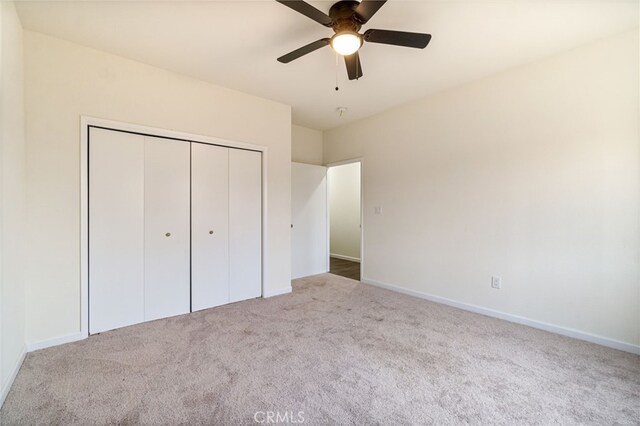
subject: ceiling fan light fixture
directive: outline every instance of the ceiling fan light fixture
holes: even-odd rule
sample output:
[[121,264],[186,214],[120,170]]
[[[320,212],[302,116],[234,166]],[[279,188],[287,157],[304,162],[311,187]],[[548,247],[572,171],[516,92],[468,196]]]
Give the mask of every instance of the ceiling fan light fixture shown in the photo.
[[[388,0],[339,0],[330,7],[328,15],[304,0],[275,0],[285,6],[313,20],[327,28],[331,28],[335,34],[331,37],[325,37],[303,46],[276,59],[282,63],[288,63],[312,52],[329,45],[338,54],[343,56],[349,80],[358,80],[363,75],[359,52],[364,42],[400,46],[423,49],[428,45],[431,38],[430,34],[378,29],[368,29],[362,34],[358,34],[361,29],[377,12]],[[340,90],[336,83],[335,91]]]
[[334,50],[337,53],[341,55],[346,56],[353,54],[359,50],[363,43],[362,38],[359,34],[354,32],[349,31],[346,31],[335,34],[331,39],[331,45]]

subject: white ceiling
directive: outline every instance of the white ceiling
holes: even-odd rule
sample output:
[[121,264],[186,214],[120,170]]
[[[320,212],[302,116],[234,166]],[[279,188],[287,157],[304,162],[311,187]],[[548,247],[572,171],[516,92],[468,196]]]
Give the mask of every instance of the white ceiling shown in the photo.
[[[425,50],[366,43],[360,52],[365,77],[357,81],[348,81],[343,60],[336,69],[340,90],[335,92],[336,55],[328,46],[286,65],[277,62],[276,58],[312,41],[332,35],[332,31],[272,0],[252,1],[230,1],[122,2],[118,1],[20,2],[17,7],[23,26],[27,29],[48,34],[217,84],[292,105],[294,123],[323,130],[380,112],[394,106],[583,44],[638,27],[639,1],[599,0],[408,1],[389,0],[363,29],[374,28],[424,32],[434,35],[430,44]],[[333,2],[309,1],[326,13]],[[350,109],[341,119],[336,111],[340,105]]]

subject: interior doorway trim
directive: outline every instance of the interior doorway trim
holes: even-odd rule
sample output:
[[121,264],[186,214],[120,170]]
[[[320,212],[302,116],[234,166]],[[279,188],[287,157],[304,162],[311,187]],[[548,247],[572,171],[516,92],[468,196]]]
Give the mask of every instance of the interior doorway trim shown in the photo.
[[267,236],[267,205],[268,201],[267,192],[267,176],[268,150],[265,146],[200,135],[104,119],[82,115],[80,119],[80,332],[81,338],[87,338],[89,334],[89,313],[88,309],[89,301],[89,243],[88,226],[89,222],[88,199],[88,173],[89,169],[88,158],[89,128],[94,127],[158,137],[227,147],[261,152],[262,162],[262,260],[261,297],[265,297],[264,281],[267,274],[268,265]]
[[[327,179],[330,179],[328,172],[330,168],[347,164],[358,163],[360,164],[360,263],[360,281],[362,282],[364,275],[364,253],[365,255],[364,244],[365,227],[364,216],[364,188],[365,186],[363,178],[365,165],[364,157],[355,157],[350,159],[324,164],[327,168]],[[330,183],[328,180],[327,185],[327,264],[330,269],[330,211],[331,207],[330,202]]]

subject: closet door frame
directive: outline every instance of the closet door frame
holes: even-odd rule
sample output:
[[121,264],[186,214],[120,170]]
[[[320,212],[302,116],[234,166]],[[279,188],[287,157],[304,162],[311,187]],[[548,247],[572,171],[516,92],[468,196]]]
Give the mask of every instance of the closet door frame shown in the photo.
[[200,143],[245,150],[260,152],[262,163],[262,180],[261,184],[262,202],[262,217],[261,242],[262,256],[261,297],[265,297],[264,282],[266,274],[268,254],[265,242],[267,241],[267,203],[268,199],[267,188],[267,177],[268,149],[264,146],[229,140],[139,125],[82,115],[80,119],[80,261],[80,322],[81,326],[80,333],[65,337],[63,343],[83,339],[89,337],[89,202],[89,140],[91,127],[155,137],[178,140],[187,143]]

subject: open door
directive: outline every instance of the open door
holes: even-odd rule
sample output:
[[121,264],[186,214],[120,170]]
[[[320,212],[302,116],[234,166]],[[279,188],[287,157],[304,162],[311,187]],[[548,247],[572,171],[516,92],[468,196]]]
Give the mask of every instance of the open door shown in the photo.
[[291,234],[292,250],[292,279],[328,272],[329,268],[327,256],[328,249],[327,194],[327,169],[326,167],[293,162],[292,167],[292,186],[291,190],[292,224]]

